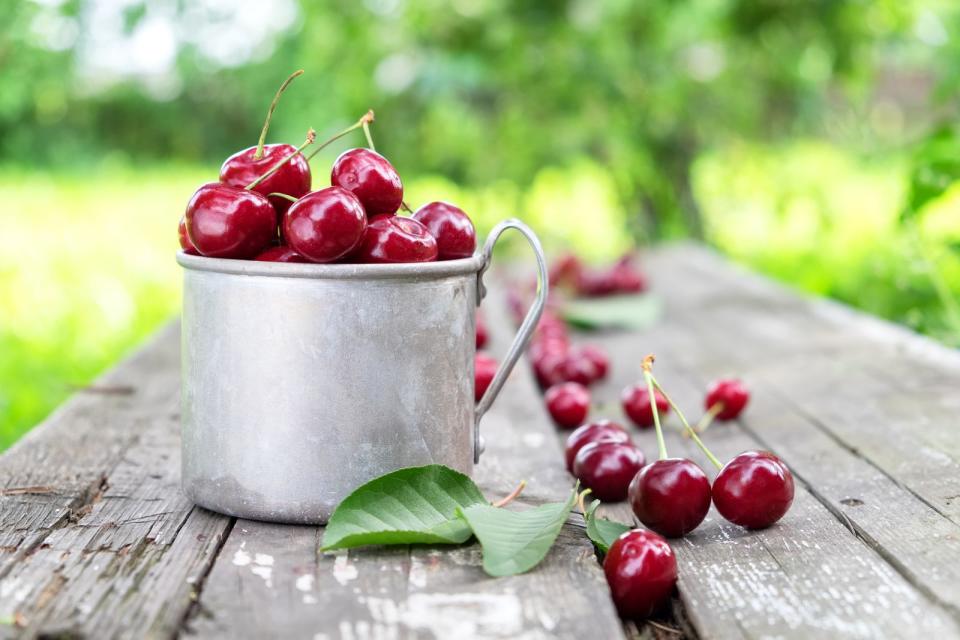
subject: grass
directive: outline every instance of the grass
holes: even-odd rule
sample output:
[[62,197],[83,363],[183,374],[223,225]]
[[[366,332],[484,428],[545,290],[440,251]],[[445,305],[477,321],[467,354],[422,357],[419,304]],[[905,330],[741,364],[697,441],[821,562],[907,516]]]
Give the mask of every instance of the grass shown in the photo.
[[[140,169],[105,165],[70,174],[49,175],[12,168],[0,168],[0,236],[7,241],[0,268],[0,451],[12,443],[72,392],[73,387],[87,383],[178,311],[180,279],[173,256],[177,247],[175,227],[187,199],[197,184],[212,177],[206,168],[169,166]],[[919,243],[896,222],[903,195],[905,166],[900,158],[866,159],[825,144],[802,142],[779,148],[732,146],[703,156],[695,165],[695,182],[711,241],[733,258],[803,290],[831,296],[957,344],[958,332],[950,328],[927,271],[931,263],[955,292],[960,284],[960,261],[949,247],[960,244],[960,187],[931,205],[921,218]],[[569,246],[592,259],[602,260],[619,254],[630,244],[623,233],[625,214],[617,204],[612,184],[601,168],[585,160],[561,169],[546,169],[525,189],[506,181],[468,192],[443,179],[425,176],[407,184],[408,202],[453,199],[474,215],[482,234],[503,218],[518,214],[541,233],[547,249]],[[513,250],[523,257],[522,241],[513,239]]]

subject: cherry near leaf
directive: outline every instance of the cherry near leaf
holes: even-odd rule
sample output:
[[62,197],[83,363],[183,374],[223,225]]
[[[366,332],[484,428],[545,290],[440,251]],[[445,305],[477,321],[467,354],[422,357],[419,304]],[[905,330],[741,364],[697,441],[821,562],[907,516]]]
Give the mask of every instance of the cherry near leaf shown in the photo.
[[601,503],[598,499],[590,504],[585,514],[586,526],[586,532],[591,541],[604,553],[608,551],[610,546],[622,534],[632,529],[629,525],[599,517],[596,515],[597,509]]

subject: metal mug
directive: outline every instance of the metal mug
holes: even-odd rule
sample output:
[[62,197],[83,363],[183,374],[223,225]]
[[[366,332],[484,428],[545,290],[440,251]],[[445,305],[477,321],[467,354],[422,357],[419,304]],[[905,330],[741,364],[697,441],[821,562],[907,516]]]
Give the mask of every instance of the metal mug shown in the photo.
[[[524,223],[509,219],[494,227],[482,250],[470,258],[440,262],[397,264],[301,264],[215,259],[178,253],[177,261],[184,269],[182,328],[182,486],[185,494],[199,506],[234,516],[287,523],[323,524],[344,497],[365,481],[399,468],[439,462],[470,475],[483,449],[478,426],[526,346],[544,308],[548,285],[545,259],[538,239]],[[490,265],[494,245],[507,228],[523,233],[535,253],[539,278],[537,296],[488,390],[477,404],[474,393],[475,310],[486,293],[482,277]]]

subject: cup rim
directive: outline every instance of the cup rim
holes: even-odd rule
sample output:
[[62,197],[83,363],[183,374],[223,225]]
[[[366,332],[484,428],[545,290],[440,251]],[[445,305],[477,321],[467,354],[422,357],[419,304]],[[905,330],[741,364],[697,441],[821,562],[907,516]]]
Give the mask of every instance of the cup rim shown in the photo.
[[469,258],[434,262],[379,264],[348,264],[288,263],[248,260],[213,258],[189,254],[180,249],[176,256],[177,263],[186,270],[220,273],[232,275],[319,279],[382,279],[420,277],[435,278],[479,273],[484,261],[482,253],[476,252]]

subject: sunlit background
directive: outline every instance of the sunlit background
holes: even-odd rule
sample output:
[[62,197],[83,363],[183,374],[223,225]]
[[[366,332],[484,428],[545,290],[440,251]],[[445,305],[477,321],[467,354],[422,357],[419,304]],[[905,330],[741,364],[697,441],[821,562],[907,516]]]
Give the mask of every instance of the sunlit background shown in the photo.
[[[553,253],[568,247],[594,261],[610,260],[629,247],[683,237],[698,238],[739,261],[802,290],[828,295],[956,345],[960,342],[960,182],[960,139],[956,125],[960,62],[960,5],[953,0],[686,0],[542,0],[530,3],[499,0],[316,2],[289,0],[21,0],[0,3],[0,325],[0,448],[7,446],[40,420],[78,385],[82,386],[177,312],[179,289],[175,226],[194,187],[213,178],[226,155],[255,143],[267,104],[280,81],[297,68],[306,69],[280,103],[269,139],[297,143],[311,125],[323,137],[346,127],[370,107],[378,113],[373,132],[378,147],[401,171],[410,204],[449,198],[468,210],[483,232],[504,216],[518,215],[534,225]],[[329,165],[339,151],[363,142],[359,134],[327,149],[313,160],[314,186],[327,185]]]

